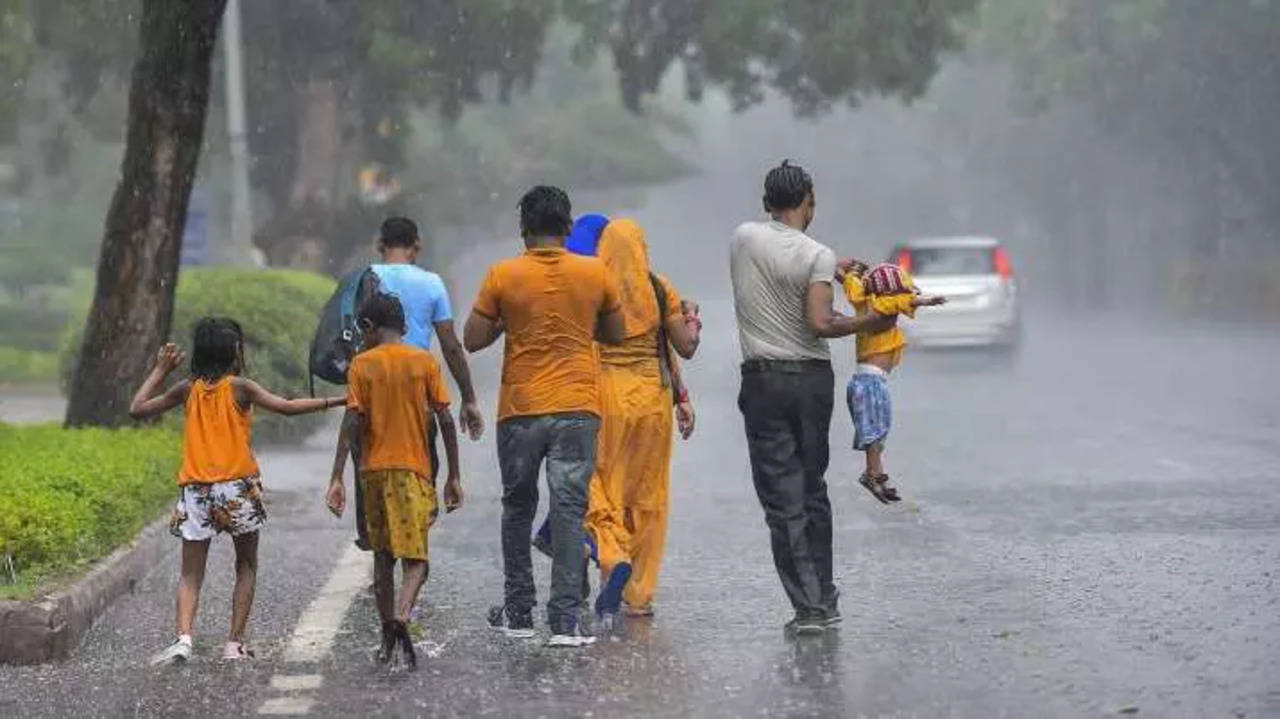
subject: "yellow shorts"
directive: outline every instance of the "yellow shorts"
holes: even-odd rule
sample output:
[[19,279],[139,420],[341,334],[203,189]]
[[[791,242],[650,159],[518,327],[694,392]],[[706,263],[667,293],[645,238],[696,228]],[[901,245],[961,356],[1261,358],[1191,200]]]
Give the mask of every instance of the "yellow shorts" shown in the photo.
[[429,480],[407,470],[360,471],[359,480],[362,484],[365,518],[370,548],[376,552],[387,552],[397,558],[427,561],[429,557],[428,533],[438,514],[438,504],[435,488]]

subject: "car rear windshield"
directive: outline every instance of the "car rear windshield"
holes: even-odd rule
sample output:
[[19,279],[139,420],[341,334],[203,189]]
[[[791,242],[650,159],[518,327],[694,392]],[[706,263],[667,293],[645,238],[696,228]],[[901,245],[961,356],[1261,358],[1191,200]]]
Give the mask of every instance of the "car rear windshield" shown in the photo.
[[917,276],[942,275],[987,275],[996,273],[993,248],[985,247],[945,247],[941,248],[910,248],[912,273]]

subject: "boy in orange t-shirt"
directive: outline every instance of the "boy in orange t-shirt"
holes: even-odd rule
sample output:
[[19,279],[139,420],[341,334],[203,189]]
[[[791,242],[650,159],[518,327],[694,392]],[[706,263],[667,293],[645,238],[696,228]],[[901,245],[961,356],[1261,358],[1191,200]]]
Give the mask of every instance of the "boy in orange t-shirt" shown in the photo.
[[[359,442],[360,465],[356,472],[364,498],[365,524],[370,548],[374,553],[374,584],[376,604],[382,623],[382,643],[377,659],[388,663],[398,646],[409,668],[416,668],[416,656],[408,630],[409,617],[429,572],[428,533],[438,514],[429,436],[432,415],[444,440],[449,468],[444,494],[446,512],[455,510],[462,504],[456,427],[449,411],[449,397],[437,362],[430,353],[402,341],[406,325],[402,306],[395,296],[379,293],[365,302],[358,319],[371,347],[355,357],[348,371],[348,407],[340,436],[327,500],[333,514],[341,516],[345,505],[344,468],[351,441]],[[394,591],[394,567],[399,559],[403,574],[398,598]]]

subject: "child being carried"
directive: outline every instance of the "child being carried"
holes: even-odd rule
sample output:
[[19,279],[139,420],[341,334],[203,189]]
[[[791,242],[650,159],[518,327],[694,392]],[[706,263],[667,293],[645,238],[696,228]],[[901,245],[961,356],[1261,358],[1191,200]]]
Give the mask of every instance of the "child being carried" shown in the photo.
[[[902,329],[896,326],[881,332],[856,335],[857,368],[847,386],[847,400],[855,431],[853,449],[865,453],[866,469],[858,482],[882,503],[899,501],[900,497],[884,471],[882,460],[885,442],[892,424],[891,402],[887,379],[892,370],[900,363],[907,343]],[[921,295],[909,274],[895,265],[883,264],[872,267],[857,260],[844,260],[839,265],[836,278],[843,284],[847,298],[859,316],[872,312],[884,315],[905,315],[913,318],[917,307],[943,305],[946,301],[945,297]]]

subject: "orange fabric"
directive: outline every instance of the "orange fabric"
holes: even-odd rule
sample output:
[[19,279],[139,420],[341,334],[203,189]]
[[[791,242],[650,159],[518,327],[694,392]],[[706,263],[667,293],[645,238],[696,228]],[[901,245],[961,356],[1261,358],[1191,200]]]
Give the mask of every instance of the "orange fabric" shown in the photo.
[[377,346],[355,356],[348,372],[348,408],[362,414],[361,471],[407,470],[429,479],[432,472],[427,436],[431,409],[448,406],[450,400],[438,363],[429,352],[405,343],[391,343]]
[[619,561],[631,561],[632,575],[623,598],[634,607],[647,604],[654,595],[665,539],[674,421],[670,389],[663,388],[656,364],[622,366],[605,364],[602,373],[602,404],[604,412],[598,438],[596,467],[590,483],[586,527],[597,543],[601,568],[605,578]]
[[[656,364],[658,355],[659,308],[650,276],[650,264],[643,230],[634,220],[620,219],[609,222],[600,239],[598,255],[618,285],[626,324],[626,341],[620,346],[601,345],[600,359],[605,363],[620,364],[651,360]],[[669,282],[659,277],[665,293],[668,318],[681,316],[680,298]]]
[[598,316],[619,310],[619,291],[599,259],[571,255],[561,248],[537,248],[493,266],[486,276],[474,306],[475,313],[505,325],[504,358],[498,408],[498,421],[513,417],[580,411],[600,415],[599,358],[593,343]]
[[259,476],[259,468],[251,448],[252,428],[252,408],[243,408],[237,400],[232,377],[228,376],[212,383],[199,379],[193,381],[186,400],[183,452],[183,460],[178,479],[179,484],[208,484]]

